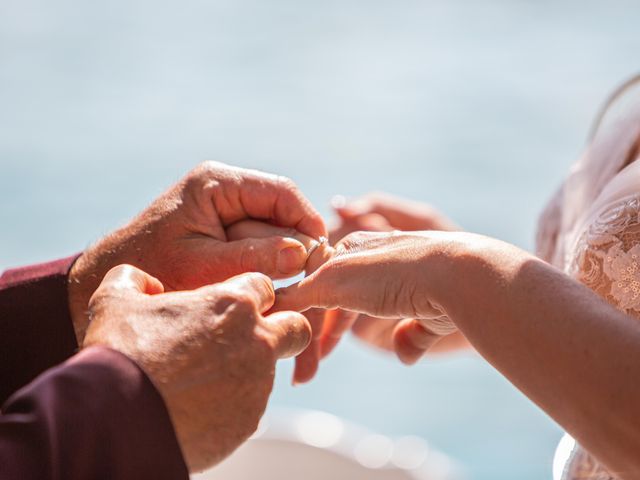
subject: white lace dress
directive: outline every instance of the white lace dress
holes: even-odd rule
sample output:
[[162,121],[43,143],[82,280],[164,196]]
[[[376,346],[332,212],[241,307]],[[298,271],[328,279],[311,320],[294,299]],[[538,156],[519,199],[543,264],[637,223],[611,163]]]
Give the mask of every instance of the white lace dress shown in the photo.
[[[640,108],[636,108],[599,129],[583,156],[572,169],[566,181],[556,194],[541,217],[537,239],[538,255],[583,283],[621,311],[640,319],[640,160],[636,161],[639,156],[640,122]],[[566,447],[564,452],[559,452],[559,477],[563,480],[616,480],[614,475],[568,436],[561,443]]]

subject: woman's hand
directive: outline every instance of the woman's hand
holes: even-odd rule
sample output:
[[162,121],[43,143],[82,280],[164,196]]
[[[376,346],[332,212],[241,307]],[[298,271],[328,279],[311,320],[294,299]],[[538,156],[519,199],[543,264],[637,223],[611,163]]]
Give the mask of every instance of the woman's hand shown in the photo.
[[428,204],[403,198],[380,192],[373,192],[347,202],[343,197],[335,197],[332,202],[335,212],[339,216],[339,220],[330,233],[330,239],[334,244],[353,231],[389,231],[393,230],[414,231],[434,230],[441,231],[461,231],[460,227],[432,206]]
[[314,307],[329,309],[341,309],[386,319],[417,319],[403,321],[397,324],[393,333],[393,341],[398,352],[405,361],[414,361],[413,350],[420,349],[420,355],[443,337],[456,331],[456,327],[450,320],[440,305],[438,298],[450,275],[446,275],[447,259],[457,248],[456,234],[444,234],[437,232],[407,232],[372,233],[358,232],[348,236],[335,246],[335,255],[304,280],[278,292],[276,308],[280,309],[304,311]]
[[[348,202],[341,197],[334,198],[333,205],[339,219],[330,231],[330,238],[333,243],[337,243],[345,236],[356,231],[384,232],[393,230],[414,231],[424,230],[459,231],[459,227],[431,205],[378,192],[373,192]],[[352,312],[336,310],[327,313],[320,342],[321,356],[327,356],[339,342],[344,333],[351,329],[354,334],[362,340],[376,347],[396,352],[401,360],[406,363],[413,363],[423,356],[426,350],[424,346],[432,347],[432,337],[419,321],[412,319],[405,319],[393,321],[364,315],[359,315]],[[459,331],[439,342],[431,351],[447,351],[468,347],[468,342]]]
[[[351,327],[352,334],[359,339],[369,345],[382,350],[394,353],[405,364],[414,364],[423,357],[426,353],[433,354],[449,353],[458,350],[471,348],[469,342],[460,331],[444,336],[434,344],[432,335],[420,320],[412,319],[393,320],[378,318],[360,314],[355,314],[357,318]],[[329,342],[335,345],[339,339],[335,335],[329,336],[327,332],[327,327],[331,326],[332,316],[338,314],[339,310],[333,310],[328,313],[325,323],[326,327],[321,340],[323,348],[323,355],[325,355],[325,345]],[[351,315],[353,312],[344,312]]]
[[305,310],[312,307],[339,308],[384,318],[417,318],[431,337],[427,348],[459,328],[483,357],[570,433],[617,477],[628,479],[640,478],[640,422],[638,414],[640,387],[632,380],[640,375],[640,326],[637,319],[612,307],[595,293],[537,257],[501,241],[467,233],[437,232],[393,233],[354,233],[337,245],[337,255],[304,280],[277,293],[275,309]]

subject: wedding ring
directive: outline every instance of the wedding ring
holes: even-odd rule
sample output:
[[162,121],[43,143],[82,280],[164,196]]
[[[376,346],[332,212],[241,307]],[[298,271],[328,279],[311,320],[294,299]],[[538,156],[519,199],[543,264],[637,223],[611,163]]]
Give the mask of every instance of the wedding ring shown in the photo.
[[327,243],[328,243],[328,238],[322,236],[316,241],[315,241],[309,249],[307,254],[307,258],[310,258],[313,253],[321,246]]

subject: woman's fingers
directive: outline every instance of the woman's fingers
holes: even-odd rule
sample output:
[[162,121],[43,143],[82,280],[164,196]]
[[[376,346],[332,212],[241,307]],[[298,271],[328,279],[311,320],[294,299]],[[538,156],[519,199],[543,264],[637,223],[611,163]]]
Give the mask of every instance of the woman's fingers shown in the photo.
[[358,318],[358,313],[339,309],[335,310],[328,310],[326,314],[323,329],[320,340],[320,354],[321,358],[326,357],[335,347],[339,342],[340,338],[349,330]]
[[413,319],[406,319],[399,322],[395,327],[392,334],[393,343],[396,354],[403,363],[410,365],[415,363],[432,347],[444,337],[429,330],[421,321]]
[[388,351],[395,352],[400,359],[407,364],[413,364],[427,353],[436,350],[446,351],[452,348],[452,344],[457,344],[458,333],[443,335],[432,331],[421,321],[413,319],[393,320],[370,317],[365,315],[360,315],[352,328],[354,335],[368,344]]
[[325,312],[325,310],[313,308],[304,313],[310,325],[312,334],[310,343],[307,348],[296,357],[293,379],[294,384],[305,383],[311,380],[317,372],[320,359],[320,335],[322,331]]
[[306,280],[312,277],[306,277],[308,278],[287,287],[278,289],[276,293],[276,298],[272,311],[278,311],[289,310],[301,312],[305,312],[311,308],[317,306],[322,306],[322,302],[318,293],[318,285]]
[[339,201],[332,202],[337,214],[345,221],[352,221],[367,215],[376,214],[382,216],[395,229],[407,231],[428,230],[459,230],[459,226],[429,205],[424,203],[394,196],[386,193],[374,192],[355,199],[348,202],[343,198]]
[[359,231],[368,231],[385,232],[394,230],[394,229],[383,216],[376,214],[368,214],[350,219],[341,219],[335,226],[330,229],[329,236],[331,243],[334,244],[338,243],[341,239],[354,232]]
[[352,327],[352,331],[355,336],[361,340],[371,345],[384,350],[392,352],[394,348],[392,335],[396,325],[401,320],[392,320],[373,317],[366,315],[360,315]]
[[429,206],[421,203],[397,197],[384,193],[371,193],[345,203],[341,206],[334,202],[336,212],[344,219],[353,219],[367,215],[376,214],[382,216],[394,229],[411,230],[423,229],[424,225],[428,223],[427,212],[430,208]]
[[337,254],[314,273],[296,284],[280,290],[277,296],[276,309],[285,310],[305,311],[312,307],[330,309],[339,308],[383,318],[432,318],[443,315],[428,299],[428,291],[421,295],[416,295],[421,287],[421,278],[417,273],[419,256],[423,246],[428,247],[428,239],[417,234],[357,232],[343,239],[337,246]]

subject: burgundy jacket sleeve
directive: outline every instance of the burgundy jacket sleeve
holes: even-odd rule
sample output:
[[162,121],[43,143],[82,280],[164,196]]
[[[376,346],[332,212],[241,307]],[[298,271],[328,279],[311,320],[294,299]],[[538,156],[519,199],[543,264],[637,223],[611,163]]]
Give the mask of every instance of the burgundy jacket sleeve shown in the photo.
[[3,405],[0,417],[0,478],[8,480],[69,480],[92,479],[135,480],[149,478],[160,480],[188,480],[188,474],[164,402],[147,377],[136,364],[120,353],[103,347],[92,347],[76,355],[65,363],[46,372],[15,394]]
[[168,413],[161,397],[144,373],[127,357],[106,348],[91,348],[76,355],[77,345],[68,305],[67,279],[69,270],[77,256],[53,262],[9,271],[0,276],[0,406],[0,478],[10,480],[114,479],[123,480],[147,478],[174,480],[189,478]]
[[64,361],[76,352],[77,344],[68,305],[67,282],[68,272],[77,256],[48,263],[7,271],[0,278],[0,405],[19,388],[25,385],[45,370]]

